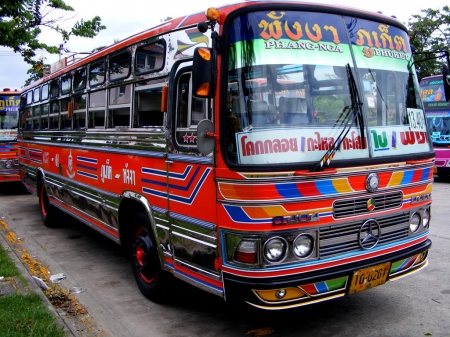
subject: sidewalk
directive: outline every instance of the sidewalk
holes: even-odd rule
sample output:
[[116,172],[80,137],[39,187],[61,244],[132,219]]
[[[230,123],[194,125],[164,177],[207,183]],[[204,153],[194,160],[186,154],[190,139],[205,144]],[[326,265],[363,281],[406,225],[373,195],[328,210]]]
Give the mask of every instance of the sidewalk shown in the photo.
[[[95,337],[100,336],[104,337],[109,336],[103,331],[95,331],[94,324],[86,310],[80,310],[81,306],[77,303],[79,312],[86,313],[82,315],[74,314],[67,310],[69,308],[55,308],[47,296],[42,288],[38,285],[33,277],[36,272],[25,267],[24,261],[30,266],[39,266],[39,269],[46,270],[39,261],[34,260],[26,251],[21,245],[21,238],[18,239],[13,231],[9,230],[9,226],[4,220],[0,220],[0,243],[11,259],[27,283],[24,288],[20,280],[13,280],[5,281],[2,288],[9,292],[16,291],[23,293],[30,291],[38,295],[49,311],[54,315],[56,323],[62,328],[66,336],[71,337]],[[68,291],[59,285],[55,285],[55,292],[66,292]]]

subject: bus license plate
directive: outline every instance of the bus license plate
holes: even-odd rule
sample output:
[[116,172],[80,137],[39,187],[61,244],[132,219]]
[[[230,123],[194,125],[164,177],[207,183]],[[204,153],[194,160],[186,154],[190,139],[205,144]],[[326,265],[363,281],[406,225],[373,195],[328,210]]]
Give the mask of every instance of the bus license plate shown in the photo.
[[358,270],[354,272],[349,290],[349,294],[353,294],[357,292],[363,291],[385,283],[389,274],[391,262],[387,262],[382,264]]

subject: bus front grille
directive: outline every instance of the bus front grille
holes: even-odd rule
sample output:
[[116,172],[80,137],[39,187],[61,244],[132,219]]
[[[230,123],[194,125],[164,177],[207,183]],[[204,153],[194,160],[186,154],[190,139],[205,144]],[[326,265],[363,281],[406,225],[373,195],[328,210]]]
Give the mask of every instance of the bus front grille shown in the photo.
[[[352,216],[359,215],[376,212],[399,207],[402,205],[402,194],[400,191],[395,193],[378,195],[371,197],[372,196],[367,196],[360,198],[339,200],[335,202],[333,206],[333,216],[338,219],[347,217]],[[373,210],[369,210],[368,206],[369,202],[373,204],[374,208]]]
[[[320,228],[319,233],[319,250],[320,258],[325,258],[341,254],[362,250],[361,246],[359,244],[359,231],[361,227],[367,219],[362,221]],[[409,212],[407,212],[388,216],[376,219],[380,226],[381,233],[380,240],[377,245],[382,245],[386,244],[407,238],[409,233]]]

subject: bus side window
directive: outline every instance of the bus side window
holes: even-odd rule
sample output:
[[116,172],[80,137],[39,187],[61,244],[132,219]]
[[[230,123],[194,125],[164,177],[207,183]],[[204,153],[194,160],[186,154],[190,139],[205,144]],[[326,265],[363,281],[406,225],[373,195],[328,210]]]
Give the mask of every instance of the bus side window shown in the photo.
[[49,125],[49,128],[52,129],[59,129],[59,113],[60,109],[59,105],[59,101],[54,101],[50,103]]
[[41,108],[41,129],[49,129],[49,104],[47,103],[48,104],[43,104]]
[[153,89],[149,89],[141,91],[136,93],[136,109],[135,118],[133,123],[133,127],[158,126],[163,126],[164,114],[161,110],[162,90],[161,88],[157,88]]
[[88,128],[105,128],[105,119],[106,93],[105,89],[100,91],[89,93],[89,101],[88,122]]
[[74,97],[74,101],[73,122],[73,128],[76,129],[85,128],[86,126],[86,99],[87,95],[86,94],[82,94]]
[[35,106],[32,108],[33,118],[33,129],[35,130],[39,130],[40,128],[40,106]]
[[130,114],[131,92],[131,85],[125,85],[123,86],[116,87],[109,89],[109,103],[108,124],[108,128],[125,127],[130,127]]

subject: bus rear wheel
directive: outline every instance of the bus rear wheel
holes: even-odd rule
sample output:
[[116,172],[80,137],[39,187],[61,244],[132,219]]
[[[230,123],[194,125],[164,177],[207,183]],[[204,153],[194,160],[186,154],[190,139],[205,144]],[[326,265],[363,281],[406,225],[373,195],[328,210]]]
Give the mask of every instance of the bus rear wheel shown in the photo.
[[50,204],[46,190],[44,181],[42,180],[41,179],[39,186],[39,203],[41,216],[43,221],[44,225],[51,228],[56,227],[57,223],[56,214],[56,209]]
[[133,274],[137,284],[142,294],[152,301],[158,303],[166,302],[166,296],[168,285],[168,273],[162,270],[155,242],[150,231],[150,224],[147,216],[143,212],[139,212],[133,217],[134,229],[129,243],[130,247],[130,258]]

